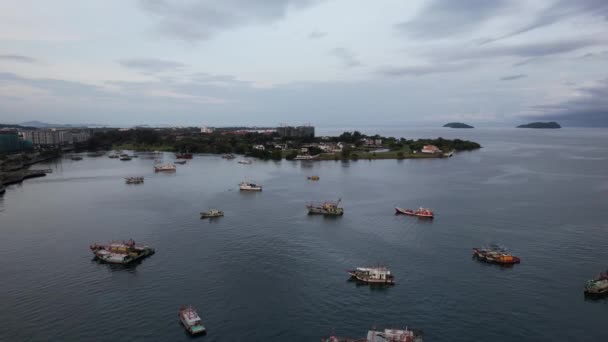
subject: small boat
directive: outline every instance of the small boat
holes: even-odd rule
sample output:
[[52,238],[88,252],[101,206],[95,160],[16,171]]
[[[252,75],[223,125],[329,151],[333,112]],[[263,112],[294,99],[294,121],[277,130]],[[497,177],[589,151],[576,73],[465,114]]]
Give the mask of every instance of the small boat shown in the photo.
[[208,218],[222,217],[224,216],[224,212],[220,210],[216,209],[210,209],[209,211],[200,213],[201,217],[201,219]]
[[236,158],[236,156],[232,154],[225,154],[221,156],[223,157],[221,158],[230,160]]
[[376,267],[357,267],[356,269],[347,271],[351,277],[359,281],[371,284],[386,284],[390,285],[394,284],[394,277],[388,268],[381,266]]
[[77,156],[75,155],[70,158],[70,159],[74,161],[79,161],[83,159],[81,156]]
[[319,155],[312,156],[310,155],[295,155],[297,156],[293,159],[296,160],[315,160],[319,158]]
[[122,161],[128,161],[132,160],[132,157],[128,155],[121,155],[119,159]]
[[499,245],[494,244],[487,247],[477,248],[473,248],[473,256],[479,260],[489,263],[494,263],[504,265],[511,265],[520,263],[520,258],[512,255],[507,250],[507,249]]
[[116,159],[120,157],[119,156],[118,154],[110,154],[108,157],[112,159]]
[[315,214],[333,216],[340,216],[344,214],[344,209],[339,206],[341,199],[336,202],[328,201],[318,204],[311,203],[306,206],[309,214]]
[[196,311],[192,306],[182,306],[178,312],[178,316],[181,322],[184,326],[187,331],[192,335],[202,334],[206,332],[206,328],[204,326],[200,317]]
[[395,207],[396,213],[397,214],[402,214],[410,216],[415,216],[423,218],[433,218],[434,214],[432,210],[420,207],[420,208],[414,211],[415,210],[409,209],[404,209],[399,207]]
[[262,191],[262,186],[253,182],[248,182],[244,181],[239,184],[239,189],[242,191]]
[[584,291],[585,295],[592,296],[599,296],[608,295],[608,271],[600,273],[597,277],[593,279],[588,281],[585,285]]
[[173,164],[162,164],[158,165],[155,165],[154,168],[155,172],[175,172],[176,170],[176,166]]
[[334,336],[327,337],[322,339],[322,342],[423,342],[423,335],[422,331],[416,330],[411,330],[406,327],[405,329],[386,329],[382,331],[372,330],[368,331],[366,338],[353,338]]
[[308,180],[317,181],[321,178],[320,177],[316,175],[312,175],[314,176],[308,176],[307,178]]
[[193,154],[191,153],[177,153],[176,156],[177,159],[191,159],[193,158]]
[[94,254],[96,259],[102,262],[121,264],[127,264],[137,260],[151,255],[155,253],[154,249],[148,246],[142,245],[137,245],[134,240],[130,239],[131,240],[120,242],[113,242],[106,245],[98,244],[94,244],[89,247]]
[[186,164],[187,160],[178,160],[174,161],[175,164],[179,164],[182,165]]
[[126,184],[140,184],[144,183],[144,177],[140,177],[139,176],[135,177],[126,177],[125,180]]
[[252,164],[252,161],[250,160],[239,160],[238,163],[241,164]]

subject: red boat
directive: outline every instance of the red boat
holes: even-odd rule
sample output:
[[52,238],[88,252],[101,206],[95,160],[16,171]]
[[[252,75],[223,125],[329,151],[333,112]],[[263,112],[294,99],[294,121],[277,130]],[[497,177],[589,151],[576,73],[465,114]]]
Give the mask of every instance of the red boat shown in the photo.
[[191,153],[177,153],[176,156],[177,159],[191,159],[193,158],[193,154]]
[[434,216],[433,211],[429,209],[423,208],[422,207],[416,210],[399,208],[400,207],[396,207],[395,210],[396,210],[396,214],[402,214],[411,216],[415,216],[423,218],[433,218]]

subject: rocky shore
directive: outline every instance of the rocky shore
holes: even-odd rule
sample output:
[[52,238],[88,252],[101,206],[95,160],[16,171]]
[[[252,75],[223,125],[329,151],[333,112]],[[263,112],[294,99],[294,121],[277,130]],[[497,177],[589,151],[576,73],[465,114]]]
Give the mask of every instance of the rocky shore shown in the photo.
[[7,185],[19,183],[26,179],[46,176],[47,170],[36,170],[29,169],[30,166],[37,163],[53,159],[60,155],[53,153],[49,154],[31,153],[21,153],[23,154],[18,154],[6,156],[3,160],[0,160],[0,194],[5,193],[5,186]]

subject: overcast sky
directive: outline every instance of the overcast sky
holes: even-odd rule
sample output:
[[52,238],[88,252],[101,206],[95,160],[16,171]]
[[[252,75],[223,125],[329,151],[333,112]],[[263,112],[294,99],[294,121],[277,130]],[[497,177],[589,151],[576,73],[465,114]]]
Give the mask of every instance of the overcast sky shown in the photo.
[[44,121],[54,123],[96,123],[114,125],[150,124],[207,125],[264,125],[312,123],[319,126],[398,125],[435,125],[449,121],[462,121],[476,125],[498,126],[537,120],[557,120],[567,125],[608,126],[608,0],[432,0],[428,1],[310,0],[93,0],[0,0],[0,122]]

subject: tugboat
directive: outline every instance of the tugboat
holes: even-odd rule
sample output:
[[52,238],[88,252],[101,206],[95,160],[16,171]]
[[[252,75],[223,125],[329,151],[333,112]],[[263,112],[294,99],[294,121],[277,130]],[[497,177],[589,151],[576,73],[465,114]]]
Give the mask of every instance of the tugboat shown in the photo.
[[155,172],[175,172],[176,170],[176,166],[173,164],[162,164],[158,165],[155,165],[154,168]]
[[149,246],[141,245],[137,245],[134,240],[130,239],[131,240],[120,242],[115,242],[105,245],[94,243],[90,248],[98,261],[117,264],[127,264],[154,254],[155,250]]
[[216,209],[210,209],[209,211],[200,213],[201,217],[201,219],[210,218],[222,217],[224,216],[224,212],[220,210]]
[[176,156],[177,159],[191,159],[193,158],[193,154],[191,153],[177,153]]
[[144,177],[139,177],[140,176],[136,177],[126,177],[125,180],[126,184],[140,184],[144,183]]
[[386,329],[383,331],[369,330],[366,338],[362,339],[358,338],[352,338],[333,336],[327,338],[323,338],[321,342],[423,342],[423,336],[422,331],[416,330],[410,330],[406,327],[405,329]]
[[381,266],[377,267],[357,267],[356,269],[347,271],[351,277],[359,281],[371,284],[379,284],[394,285],[394,277],[388,268]]
[[308,176],[307,178],[308,180],[317,181],[321,178],[320,177],[316,175],[312,175],[314,176]]
[[495,244],[486,247],[480,248],[473,248],[473,256],[479,260],[489,263],[496,263],[502,265],[511,265],[520,263],[520,258],[513,255],[507,252],[506,248]]
[[315,214],[331,216],[340,216],[344,214],[344,209],[338,205],[341,201],[341,198],[337,202],[333,202],[327,201],[323,203],[317,204],[311,203],[306,206],[309,214]]
[[396,214],[402,214],[410,216],[416,216],[422,218],[433,218],[434,214],[432,210],[425,208],[420,207],[420,208],[414,211],[415,210],[409,209],[404,209],[399,207],[395,207]]
[[192,306],[181,306],[178,312],[178,316],[181,322],[184,326],[187,331],[192,335],[204,334],[206,332],[206,328],[204,326],[200,317],[196,311]]
[[239,189],[242,191],[262,191],[262,186],[256,183],[243,181],[239,185]]
[[590,296],[601,296],[608,295],[608,269],[606,272],[600,273],[597,277],[593,279],[588,281],[585,286],[584,291],[585,295]]

